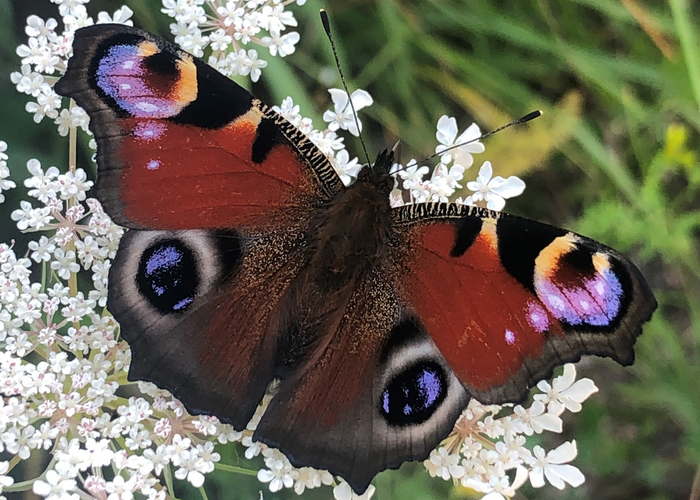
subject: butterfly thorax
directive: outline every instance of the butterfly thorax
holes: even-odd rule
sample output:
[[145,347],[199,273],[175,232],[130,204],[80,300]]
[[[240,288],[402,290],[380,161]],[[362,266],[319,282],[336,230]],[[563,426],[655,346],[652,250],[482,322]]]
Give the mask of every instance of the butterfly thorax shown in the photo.
[[312,268],[319,270],[319,278],[331,280],[334,286],[342,286],[356,279],[387,258],[387,245],[391,229],[390,206],[388,196],[373,180],[361,179],[338,195],[331,203],[316,229],[317,248],[312,261]]

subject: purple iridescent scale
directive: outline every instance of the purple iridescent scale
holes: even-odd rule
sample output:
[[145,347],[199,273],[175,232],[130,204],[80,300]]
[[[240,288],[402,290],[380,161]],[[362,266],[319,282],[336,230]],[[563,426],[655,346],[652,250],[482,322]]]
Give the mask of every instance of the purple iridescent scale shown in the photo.
[[129,45],[116,45],[109,48],[106,54],[99,61],[96,73],[96,83],[101,90],[115,101],[121,108],[137,118],[149,118],[160,119],[176,115],[181,110],[182,106],[179,102],[168,95],[162,95],[146,83],[149,73],[144,63],[145,59],[142,51],[139,46]]
[[556,318],[571,325],[587,324],[595,326],[607,326],[619,315],[623,288],[618,278],[611,269],[601,269],[591,278],[582,279],[579,286],[559,284],[550,279],[544,278],[535,280],[535,287],[538,296],[552,315]]

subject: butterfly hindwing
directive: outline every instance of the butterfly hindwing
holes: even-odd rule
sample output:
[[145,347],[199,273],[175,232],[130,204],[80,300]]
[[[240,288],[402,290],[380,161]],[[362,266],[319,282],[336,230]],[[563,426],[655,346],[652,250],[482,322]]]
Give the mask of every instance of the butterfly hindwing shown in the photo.
[[214,414],[240,431],[247,424],[275,374],[275,360],[280,328],[275,323],[275,315],[293,277],[298,273],[301,260],[294,238],[279,233],[250,240],[237,231],[192,230],[180,231],[147,231],[131,230],[124,235],[115,261],[110,271],[108,308],[120,323],[122,336],[129,342],[133,354],[129,379],[150,381],[176,395],[192,413]]
[[656,303],[646,282],[633,264],[612,249],[577,234],[536,222],[485,209],[447,204],[422,204],[393,209],[396,259],[401,269],[397,283],[403,297],[409,302],[458,377],[473,396],[484,403],[502,403],[522,400],[530,387],[551,374],[553,368],[587,354],[610,357],[624,365],[632,363],[634,339],[641,333],[641,325],[649,319]]
[[147,229],[180,229],[275,226],[287,218],[305,216],[316,202],[329,199],[342,188],[342,183],[325,157],[305,135],[238,85],[209,66],[168,42],[144,31],[121,25],[99,25],[77,30],[67,73],[55,86],[57,93],[71,97],[89,113],[98,148],[97,157],[99,172],[96,188],[97,196],[115,221],[127,227]]
[[386,274],[375,270],[355,288],[338,328],[326,334],[327,340],[317,351],[313,362],[306,365],[293,377],[283,380],[257,427],[254,438],[284,451],[293,464],[329,470],[345,479],[357,493],[363,493],[376,473],[389,468],[396,468],[407,460],[422,460],[452,430],[454,423],[470,399],[430,338],[413,318],[404,314]]

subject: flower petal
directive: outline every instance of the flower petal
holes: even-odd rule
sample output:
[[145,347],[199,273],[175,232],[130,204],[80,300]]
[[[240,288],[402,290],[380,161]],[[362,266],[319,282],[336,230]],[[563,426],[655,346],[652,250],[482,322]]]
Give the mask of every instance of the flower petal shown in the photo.
[[362,108],[369,106],[373,104],[373,100],[370,94],[366,90],[358,89],[353,91],[351,95],[351,99],[354,107],[356,111]]
[[525,183],[515,175],[505,179],[497,175],[489,184],[489,190],[494,193],[506,198],[514,197],[522,194],[525,188]]
[[[480,137],[481,133],[480,129],[477,124],[473,123],[455,140],[455,144],[459,144],[474,140]],[[465,147],[469,146],[473,148],[468,151],[470,152],[479,153],[484,151],[484,145],[478,141],[474,141],[469,144],[464,146]]]
[[491,210],[500,211],[504,208],[505,204],[505,199],[497,194],[488,193],[486,196],[487,204],[487,208]]
[[577,448],[576,441],[572,440],[571,442],[566,442],[561,445],[547,454],[547,458],[550,463],[555,464],[562,464],[567,463],[573,460],[577,455]]
[[563,490],[565,487],[565,483],[559,476],[555,471],[554,467],[552,465],[548,465],[544,470],[544,474],[548,482],[553,486],[558,489]]
[[458,131],[457,126],[456,119],[448,116],[444,115],[438,120],[436,137],[439,142],[444,145],[452,145]]
[[536,466],[529,472],[529,477],[531,484],[534,488],[542,488],[545,484],[542,467]]
[[580,380],[579,380],[560,394],[563,396],[579,403],[584,401],[599,390],[595,384],[591,379],[585,378]]
[[337,89],[328,89],[329,94],[330,93],[336,112],[340,112],[344,111],[347,106],[348,102],[348,97],[346,92],[342,89]]
[[571,363],[567,363],[564,367],[562,375],[554,379],[552,384],[554,389],[558,392],[563,391],[568,388],[574,383],[576,376],[576,372],[575,365]]
[[489,161],[485,161],[481,167],[476,181],[482,185],[487,185],[492,177],[493,172],[491,164]]
[[550,465],[552,471],[560,477],[564,481],[574,487],[578,487],[585,482],[585,477],[577,467],[568,464],[563,465]]

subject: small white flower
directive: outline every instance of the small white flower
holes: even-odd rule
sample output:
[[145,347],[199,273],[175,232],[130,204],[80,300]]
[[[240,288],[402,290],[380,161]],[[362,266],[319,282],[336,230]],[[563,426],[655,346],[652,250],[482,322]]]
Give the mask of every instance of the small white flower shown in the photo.
[[279,31],[270,31],[270,37],[264,37],[261,42],[268,47],[272,56],[279,54],[281,58],[291,54],[295,51],[295,44],[299,42],[300,38],[299,34],[296,32],[291,32],[282,36]]
[[50,167],[44,172],[38,159],[30,159],[27,163],[27,169],[31,175],[24,183],[25,187],[30,188],[28,192],[29,195],[36,198],[43,203],[48,203],[51,199],[55,198],[59,187],[55,180],[59,175],[59,170],[54,166]]
[[122,24],[130,26],[133,26],[133,22],[131,19],[133,12],[128,6],[123,6],[114,12],[112,16],[111,16],[106,12],[103,11],[98,14],[98,20],[96,24],[111,23]]
[[256,50],[250,49],[247,53],[247,59],[246,64],[247,70],[250,74],[252,82],[257,82],[259,79],[261,74],[261,70],[267,66],[267,61],[258,58],[258,54]]
[[444,115],[438,120],[436,137],[440,144],[436,147],[435,152],[439,154],[447,149],[459,144],[463,144],[441,155],[441,163],[448,164],[453,161],[466,169],[471,167],[473,160],[472,154],[482,153],[485,149],[482,143],[475,140],[482,135],[479,128],[476,124],[472,124],[464,133],[457,137],[458,130],[455,118]]
[[232,42],[232,37],[226,33],[223,29],[219,29],[209,35],[210,46],[213,50],[218,51],[225,51]]
[[58,116],[58,110],[61,105],[61,96],[55,93],[51,87],[46,86],[42,86],[36,102],[28,102],[25,107],[26,111],[33,114],[33,119],[36,123],[40,123],[43,120],[44,116],[54,119]]
[[347,186],[352,183],[353,178],[356,178],[363,166],[358,161],[357,156],[350,161],[348,151],[344,149],[339,151],[331,160],[334,169],[341,179],[342,182]]
[[[328,127],[331,131],[335,131],[339,129],[347,130],[357,137],[362,128],[361,122],[358,118],[356,123],[347,93],[341,89],[329,89],[334,106],[334,111],[327,110],[323,116],[324,121],[328,122]],[[360,89],[356,89],[351,95],[352,104],[356,112],[363,108],[371,105],[373,100],[369,93]]]
[[555,487],[561,490],[565,488],[565,482],[574,487],[580,486],[586,479],[577,467],[567,464],[577,456],[577,450],[576,441],[573,441],[564,443],[554,450],[552,450],[545,455],[545,451],[539,446],[535,446],[533,450],[534,455],[530,460],[530,464],[532,468],[529,474],[532,487],[539,488],[545,485],[544,478]]
[[352,489],[348,483],[342,480],[333,490],[333,495],[335,500],[367,500],[371,499],[374,494],[376,490],[374,486],[370,484],[367,489],[362,495],[358,495],[354,493]]
[[30,219],[33,208],[29,202],[25,201],[20,201],[20,208],[13,211],[10,215],[11,219],[17,222],[17,226],[19,230],[24,231],[29,227],[30,223]]
[[49,497],[54,500],[79,500],[78,493],[70,493],[76,489],[77,482],[73,479],[67,479],[61,476],[56,470],[51,469],[46,472],[46,481],[38,479],[34,483],[31,490],[36,494],[43,497]]
[[260,30],[256,23],[251,22],[251,18],[241,19],[243,18],[237,18],[234,22],[234,38],[239,41],[244,45],[248,44],[251,40],[251,37],[254,37]]
[[300,108],[299,105],[295,105],[291,97],[286,97],[282,102],[281,106],[273,106],[273,110],[274,110],[288,120],[291,124],[297,125],[301,120]]
[[295,481],[294,490],[297,495],[302,495],[306,489],[312,489],[320,487],[322,485],[330,485],[333,481],[332,475],[326,471],[321,471],[308,467],[303,467],[292,472]]
[[458,479],[465,475],[465,471],[464,467],[460,465],[460,455],[455,453],[451,455],[444,446],[432,451],[428,459],[423,462],[431,477],[440,477],[444,480],[448,480],[451,478]]
[[205,479],[201,469],[202,462],[198,455],[193,449],[184,453],[181,457],[179,467],[175,472],[175,477],[182,480],[186,479],[193,486],[197,488],[201,487],[203,484]]
[[514,408],[514,412],[520,419],[524,428],[525,435],[532,435],[533,432],[539,434],[545,430],[558,433],[562,432],[562,421],[558,416],[547,411],[545,405],[540,401],[534,401],[530,408],[526,411],[520,404]]
[[32,70],[31,65],[27,64],[23,64],[21,67],[21,72],[13,72],[10,77],[12,82],[15,84],[18,91],[27,94],[38,97],[42,90],[46,85],[43,75]]
[[519,195],[525,190],[525,183],[517,177],[512,176],[507,179],[499,176],[491,178],[493,172],[490,161],[486,161],[481,167],[476,181],[467,182],[467,188],[475,192],[471,197],[473,202],[483,200],[487,202],[487,208],[498,211],[502,210],[505,205],[505,199],[514,197]]
[[418,167],[415,163],[415,160],[411,160],[408,164],[414,163],[412,166],[408,166],[404,169],[399,171],[398,174],[403,181],[402,187],[405,189],[410,190],[420,183],[425,175],[429,172],[429,168],[426,166],[422,166]]
[[536,394],[533,399],[541,401],[548,406],[548,411],[553,414],[557,415],[561,415],[565,409],[575,413],[580,411],[582,407],[580,404],[593,394],[599,391],[593,381],[587,378],[576,381],[576,370],[574,365],[570,363],[564,366],[563,374],[553,380],[551,385],[546,381],[538,382],[537,388],[546,394]]
[[25,32],[29,37],[44,38],[44,40],[49,41],[56,37],[55,30],[58,24],[56,20],[52,18],[50,18],[45,21],[41,18],[35,15],[30,15],[27,19],[27,24],[25,28]]
[[61,248],[57,248],[54,253],[55,260],[51,262],[51,269],[55,270],[60,278],[65,280],[69,279],[71,273],[76,273],[80,270],[80,266],[75,261],[75,253],[73,250],[66,252]]
[[265,459],[265,466],[268,468],[259,470],[257,476],[259,481],[269,484],[269,490],[274,493],[285,488],[291,488],[294,483],[294,479],[292,475],[292,467],[287,458],[276,450],[268,449],[272,454]]
[[431,195],[431,183],[428,181],[422,181],[417,183],[412,187],[411,192],[411,196],[415,203],[424,203],[428,200]]
[[117,474],[112,481],[106,482],[105,487],[106,492],[108,493],[107,500],[132,500],[135,487],[135,480],[133,477],[126,481],[123,476]]

